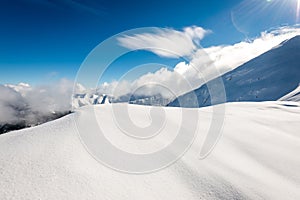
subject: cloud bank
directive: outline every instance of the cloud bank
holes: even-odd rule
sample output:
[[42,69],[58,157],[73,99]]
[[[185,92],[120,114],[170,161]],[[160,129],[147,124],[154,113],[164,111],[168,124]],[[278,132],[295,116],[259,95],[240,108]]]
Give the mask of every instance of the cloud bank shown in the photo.
[[21,123],[27,126],[29,126],[45,122],[49,119],[55,118],[71,110],[71,98],[73,90],[73,82],[65,79],[63,79],[58,82],[51,85],[47,85],[32,87],[27,84],[21,83],[17,85],[0,85],[0,108],[1,112],[0,117],[0,125],[7,124],[16,124]]

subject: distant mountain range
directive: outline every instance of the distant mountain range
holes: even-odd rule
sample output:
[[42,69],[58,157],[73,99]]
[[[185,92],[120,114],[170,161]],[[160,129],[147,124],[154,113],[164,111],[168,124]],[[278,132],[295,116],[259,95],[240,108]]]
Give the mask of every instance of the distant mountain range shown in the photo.
[[111,103],[110,102],[111,97],[108,96],[104,94],[91,93],[87,92],[86,93],[76,94],[73,95],[72,104],[73,108],[78,108],[87,105],[105,104]]
[[95,91],[93,92],[89,91],[87,91],[76,94],[75,95],[74,93],[72,102],[73,108],[78,108],[87,105],[105,104],[114,103],[123,103],[125,102],[131,104],[145,105],[160,106],[166,106],[171,100],[172,99],[167,99],[158,94],[158,95],[151,96],[141,95],[135,95],[129,94],[121,96],[122,97],[115,98],[109,95],[103,94],[99,92]]
[[[280,99],[297,88],[300,82],[300,36],[297,36],[284,42],[265,53],[255,58],[235,69],[221,76],[222,80],[223,80],[226,92],[226,102],[253,101],[271,101]],[[177,98],[167,105],[169,106],[179,107],[200,107],[212,105],[209,91],[206,84],[205,84],[191,92],[189,92]],[[197,97],[197,101],[191,98],[193,92]],[[285,100],[299,100],[300,98],[285,98]],[[299,91],[292,94],[296,97]]]

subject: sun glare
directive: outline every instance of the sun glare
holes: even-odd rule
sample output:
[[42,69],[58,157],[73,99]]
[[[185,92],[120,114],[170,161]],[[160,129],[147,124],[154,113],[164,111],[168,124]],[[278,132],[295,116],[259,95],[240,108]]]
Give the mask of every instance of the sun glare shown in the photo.
[[300,8],[300,0],[297,0],[297,4],[296,13],[296,22],[297,24],[299,20]]

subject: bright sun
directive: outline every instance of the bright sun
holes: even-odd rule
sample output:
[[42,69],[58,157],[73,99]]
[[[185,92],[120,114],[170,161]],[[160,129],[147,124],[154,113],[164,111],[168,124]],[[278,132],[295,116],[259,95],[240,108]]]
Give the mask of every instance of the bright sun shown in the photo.
[[[292,3],[296,3],[294,2],[297,1],[296,4],[297,2],[296,9],[296,23],[298,23],[300,15],[300,0],[296,0]],[[274,2],[274,0],[266,0],[266,1],[272,3],[270,2]]]

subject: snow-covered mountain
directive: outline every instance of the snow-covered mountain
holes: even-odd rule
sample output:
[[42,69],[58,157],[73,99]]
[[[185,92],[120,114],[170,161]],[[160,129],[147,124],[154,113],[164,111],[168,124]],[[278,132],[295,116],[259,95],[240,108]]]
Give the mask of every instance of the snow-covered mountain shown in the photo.
[[20,82],[20,83],[15,85],[13,84],[5,84],[4,86],[14,89],[15,91],[20,93],[23,96],[25,96],[27,92],[32,90],[32,88],[28,83],[24,83]]
[[[235,69],[221,76],[226,90],[227,102],[250,101],[266,101],[277,100],[295,89],[300,82],[300,36],[297,36],[282,43],[278,46],[263,54],[255,58]],[[211,105],[210,97],[207,85],[203,85],[195,90],[181,96],[170,103],[169,106],[179,106],[179,98],[181,103],[180,106],[185,107],[199,107]],[[191,93],[196,94],[198,102],[191,99]]]
[[300,83],[299,85],[296,89],[284,96],[279,99],[279,101],[289,101],[300,102]]
[[104,94],[100,94],[89,92],[86,93],[76,94],[73,95],[72,101],[72,105],[74,109],[76,109],[80,107],[89,105],[104,104],[109,104],[112,98]]
[[77,109],[78,108],[83,106],[92,105],[102,104],[117,103],[125,103],[143,105],[161,106],[165,106],[172,100],[164,98],[160,95],[149,96],[143,95],[138,96],[138,95],[127,94],[116,98],[109,95],[103,94],[94,90],[89,91],[85,91],[80,93],[77,93],[73,95],[72,102],[73,108]]
[[128,94],[117,98],[113,98],[112,101],[114,103],[125,103],[142,105],[161,106],[165,106],[172,100],[163,97],[163,96],[159,94],[151,96],[143,95],[136,95]]
[[[60,199],[71,200],[78,199],[141,200],[165,199],[180,200],[184,199],[197,200],[201,199],[212,200],[237,199],[269,199],[276,200],[289,199],[300,199],[300,175],[299,171],[300,157],[296,152],[300,152],[300,139],[299,130],[300,114],[299,103],[278,102],[240,103],[226,103],[226,116],[221,139],[210,156],[203,160],[199,160],[199,154],[206,131],[210,126],[212,107],[208,107],[197,109],[186,109],[192,115],[187,117],[192,118],[194,112],[198,112],[201,123],[196,138],[191,147],[180,160],[168,167],[153,173],[136,175],[117,172],[98,162],[94,158],[85,148],[77,134],[74,118],[82,117],[86,122],[87,131],[91,129],[90,121],[84,118],[89,109],[94,109],[98,122],[114,145],[129,152],[153,152],[153,148],[161,148],[170,143],[170,139],[174,138],[174,128],[181,124],[180,115],[182,108],[162,108],[166,115],[166,125],[163,129],[163,135],[159,135],[149,141],[138,140],[138,145],[132,145],[130,136],[124,141],[125,135],[114,122],[111,110],[111,105],[100,105],[83,107],[71,114],[60,119],[35,127],[8,133],[0,136],[0,199]],[[144,106],[129,105],[132,118],[138,120],[140,124],[148,124],[151,119],[144,113],[152,107]],[[186,124],[181,125],[187,132],[191,128]],[[153,115],[161,116],[159,113]]]

